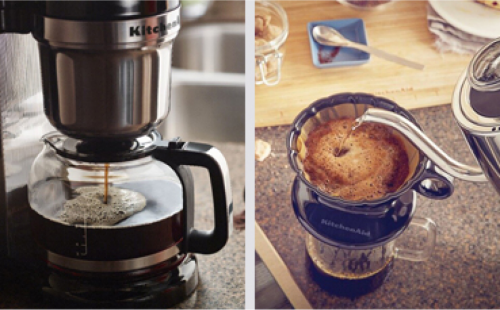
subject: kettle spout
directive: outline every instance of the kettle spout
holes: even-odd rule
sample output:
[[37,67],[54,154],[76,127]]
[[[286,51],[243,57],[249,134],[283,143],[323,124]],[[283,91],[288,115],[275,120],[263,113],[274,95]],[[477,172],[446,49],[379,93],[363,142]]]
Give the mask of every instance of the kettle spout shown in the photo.
[[393,112],[377,108],[369,108],[363,115],[355,120],[359,123],[380,123],[391,127],[399,132],[404,136],[417,148],[424,154],[437,166],[450,175],[462,180],[474,182],[484,182],[488,181],[482,170],[479,166],[466,165],[455,160],[447,154],[439,147],[413,123],[406,118]]

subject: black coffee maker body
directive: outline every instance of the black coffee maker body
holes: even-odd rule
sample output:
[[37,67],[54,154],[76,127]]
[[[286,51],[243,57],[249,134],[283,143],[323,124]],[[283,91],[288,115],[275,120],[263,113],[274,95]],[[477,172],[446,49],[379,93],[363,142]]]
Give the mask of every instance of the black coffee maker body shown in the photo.
[[[210,145],[178,141],[163,141],[155,129],[166,117],[170,109],[171,55],[173,42],[180,28],[180,4],[178,0],[161,1],[66,1],[0,2],[0,33],[31,33],[37,41],[45,117],[58,132],[44,136],[45,147],[30,168],[41,145],[36,143],[22,151],[22,159],[13,166],[23,171],[13,171],[6,159],[19,157],[19,150],[8,151],[27,133],[21,125],[31,115],[36,115],[36,122],[42,122],[39,109],[34,112],[17,103],[34,93],[33,101],[41,101],[35,86],[20,95],[14,91],[11,98],[2,98],[2,111],[18,116],[12,131],[13,141],[8,141],[6,117],[2,117],[4,159],[3,198],[5,203],[0,206],[0,262],[9,269],[18,264],[19,273],[29,269],[41,274],[43,290],[56,301],[76,302],[80,306],[90,305],[127,307],[147,303],[158,306],[170,306],[187,297],[196,287],[198,280],[196,259],[192,253],[210,254],[219,251],[226,243],[232,228],[232,199],[227,165],[221,153]],[[121,167],[129,162],[152,162],[163,170],[172,172],[179,184],[180,210],[170,217],[156,221],[140,222],[126,228],[90,226],[85,223],[68,223],[45,216],[32,206],[38,202],[33,194],[35,185],[54,179],[61,180],[62,200],[72,200],[76,188],[88,184],[75,177],[75,168],[92,166],[92,171],[103,171],[103,167]],[[193,180],[188,166],[204,167],[209,171],[214,204],[214,230],[200,231],[194,228],[194,207]],[[15,67],[5,64],[13,73],[31,69],[19,62]],[[35,125],[37,140],[51,127],[46,123],[41,130]],[[56,169],[39,172],[54,162],[61,163]],[[104,179],[100,175],[94,185],[104,187]],[[0,39],[10,41],[15,35],[1,34]],[[73,235],[81,237],[78,242],[68,241]],[[19,87],[21,80],[12,82],[11,88]],[[93,255],[87,255],[86,247],[93,250]],[[23,49],[14,46],[15,54]],[[30,57],[36,54],[31,46]],[[127,244],[126,238],[136,243]],[[152,207],[147,203],[144,211]],[[56,192],[54,200],[60,198]]]

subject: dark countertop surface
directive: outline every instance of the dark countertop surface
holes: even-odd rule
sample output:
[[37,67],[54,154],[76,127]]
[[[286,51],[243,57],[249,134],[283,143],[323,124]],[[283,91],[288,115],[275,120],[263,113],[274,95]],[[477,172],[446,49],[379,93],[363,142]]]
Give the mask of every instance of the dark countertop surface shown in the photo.
[[[245,231],[233,229],[233,233],[225,247],[218,253],[211,255],[197,255],[199,265],[200,283],[197,289],[190,298],[178,305],[179,308],[192,309],[243,309],[245,304]],[[228,163],[231,177],[234,207],[234,215],[238,215],[245,209],[243,197],[245,178],[245,149],[244,144],[230,143],[222,143],[208,143],[217,147],[224,155]],[[195,179],[195,196],[198,209],[195,210],[195,226],[199,229],[211,229],[213,224],[212,198],[210,188],[205,184],[210,184],[208,174],[205,169],[197,168],[192,169]],[[206,186],[201,187],[196,185],[198,181]]]
[[255,309],[289,309],[294,308],[270,272],[269,268],[265,264],[256,252],[255,257],[255,305]]
[[[432,218],[438,226],[437,243],[432,257],[427,262],[410,262],[399,259],[395,262],[393,270],[386,282],[376,291],[355,299],[341,298],[328,294],[312,281],[306,268],[305,231],[295,217],[290,200],[290,189],[295,175],[289,165],[286,155],[285,139],[289,126],[256,128],[256,137],[272,143],[272,155],[262,162],[256,162],[256,219],[290,270],[294,278],[314,308],[500,308],[500,197],[489,183],[476,184],[455,180],[455,191],[452,197],[442,201],[431,200],[418,196],[417,208],[415,216]],[[454,120],[449,106],[442,107],[419,109],[412,112],[427,134],[449,154],[458,160],[471,164],[475,161]],[[400,238],[407,238],[408,230]]]
[[[245,231],[233,229],[233,233],[225,247],[220,251],[211,255],[198,255],[200,281],[196,290],[188,299],[173,307],[190,309],[197,308],[205,309],[216,308],[244,308],[245,298]],[[44,301],[39,292],[31,288],[26,278],[21,278],[13,275],[0,267],[0,308],[48,308],[52,306]],[[230,171],[233,194],[234,214],[238,214],[244,210],[243,192],[244,186],[244,149],[244,144],[238,143],[212,143],[225,155]],[[207,172],[200,168],[192,169],[195,182],[195,228],[200,229],[211,229],[213,222],[213,213],[211,199],[211,191]]]

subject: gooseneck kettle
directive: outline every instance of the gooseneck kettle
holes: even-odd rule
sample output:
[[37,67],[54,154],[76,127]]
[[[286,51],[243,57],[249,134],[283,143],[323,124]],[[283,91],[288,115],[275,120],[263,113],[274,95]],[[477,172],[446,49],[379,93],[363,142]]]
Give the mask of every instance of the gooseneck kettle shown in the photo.
[[458,162],[442,150],[416,126],[398,114],[386,110],[370,108],[357,120],[363,122],[372,122],[381,123],[392,127],[405,136],[443,171],[456,178],[468,181],[477,182],[489,181],[500,195],[500,39],[496,39],[486,45],[478,51],[467,68],[458,81],[453,94],[451,107],[454,117],[479,165],[468,165]]

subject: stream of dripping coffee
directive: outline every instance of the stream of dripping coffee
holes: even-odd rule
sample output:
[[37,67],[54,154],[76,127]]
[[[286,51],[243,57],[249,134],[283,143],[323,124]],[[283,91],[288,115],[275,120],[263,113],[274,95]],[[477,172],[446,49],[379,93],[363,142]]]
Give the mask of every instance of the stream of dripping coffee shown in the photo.
[[108,190],[109,182],[108,184],[109,167],[109,163],[107,163],[105,164],[104,185],[104,195],[103,200],[104,204],[107,204],[108,200]]

